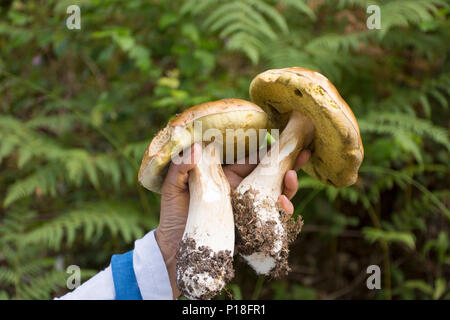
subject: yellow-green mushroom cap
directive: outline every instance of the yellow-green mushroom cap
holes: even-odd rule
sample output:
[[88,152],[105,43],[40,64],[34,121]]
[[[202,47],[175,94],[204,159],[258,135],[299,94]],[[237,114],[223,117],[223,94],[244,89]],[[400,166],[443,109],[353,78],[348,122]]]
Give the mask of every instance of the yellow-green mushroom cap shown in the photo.
[[340,95],[332,83],[323,75],[314,71],[297,67],[281,69],[276,69],[265,71],[254,78],[250,86],[250,96],[252,101],[264,109],[269,117],[269,127],[283,129],[287,122],[292,110],[298,110],[310,119],[314,126],[314,134],[313,143],[308,147],[312,150],[310,160],[301,168],[311,176],[329,185],[336,187],[344,187],[355,183],[358,176],[358,170],[363,160],[364,152],[358,124],[350,108]]
[[[255,129],[257,133],[259,129],[266,129],[268,120],[267,115],[260,107],[248,101],[237,99],[224,99],[194,106],[188,109],[169,122],[167,126],[156,134],[145,151],[141,164],[138,176],[139,183],[149,190],[160,193],[162,184],[173,156],[178,154],[196,142],[202,142],[203,139],[210,139],[203,134],[209,129],[216,129],[221,132],[223,138],[224,148],[224,159],[231,144],[234,151],[234,156],[236,157],[237,143],[245,143],[245,155],[248,154],[250,139],[246,139],[245,135],[248,129]],[[194,134],[194,122],[201,122],[202,134]],[[233,139],[227,139],[227,129],[236,130]],[[258,133],[255,137],[259,137]],[[260,142],[258,139],[258,146]]]

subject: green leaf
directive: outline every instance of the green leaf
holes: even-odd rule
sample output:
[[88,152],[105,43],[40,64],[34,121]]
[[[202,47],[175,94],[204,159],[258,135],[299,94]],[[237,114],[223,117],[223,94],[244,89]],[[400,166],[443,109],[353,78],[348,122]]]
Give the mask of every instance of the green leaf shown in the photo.
[[439,278],[435,280],[435,288],[433,294],[433,299],[436,300],[440,299],[445,292],[447,285],[446,279],[442,278]]
[[390,243],[403,243],[411,249],[415,249],[415,238],[413,234],[409,232],[393,231],[386,231],[377,229],[370,227],[366,227],[362,230],[366,239],[371,242],[376,242],[382,239]]
[[404,287],[412,289],[416,289],[421,291],[426,294],[430,296],[433,295],[434,290],[433,289],[433,288],[424,281],[422,280],[409,280],[405,282]]

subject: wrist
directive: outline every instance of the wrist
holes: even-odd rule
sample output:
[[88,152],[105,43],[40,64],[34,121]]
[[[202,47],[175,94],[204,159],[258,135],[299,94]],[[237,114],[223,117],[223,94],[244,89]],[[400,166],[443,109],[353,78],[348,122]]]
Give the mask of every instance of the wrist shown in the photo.
[[173,298],[176,299],[180,296],[180,292],[176,285],[176,262],[177,262],[176,258],[177,248],[171,242],[167,240],[160,228],[155,229],[155,238],[157,243],[159,247],[165,263],[169,277],[170,282],[172,288]]

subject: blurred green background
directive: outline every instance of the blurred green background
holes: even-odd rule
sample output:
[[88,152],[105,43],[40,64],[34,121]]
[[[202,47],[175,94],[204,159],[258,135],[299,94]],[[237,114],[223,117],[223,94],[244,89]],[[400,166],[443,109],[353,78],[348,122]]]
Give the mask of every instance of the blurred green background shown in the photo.
[[[81,266],[84,281],[108,265],[111,255],[133,249],[134,241],[156,226],[159,218],[159,195],[147,191],[137,184],[137,172],[145,148],[154,135],[174,115],[195,104],[222,98],[248,98],[250,80],[265,69],[298,66],[320,71],[334,83],[357,117],[365,149],[365,157],[358,182],[353,186],[338,190],[301,175],[299,192],[293,200],[296,210],[305,220],[304,230],[292,247],[290,258],[292,270],[287,277],[279,280],[259,278],[238,258],[235,278],[219,298],[230,299],[450,299],[449,118],[450,74],[448,56],[450,40],[449,2],[441,0],[366,1],[362,0],[237,0],[139,1],[135,0],[35,1],[0,1],[0,299],[47,299],[66,293],[67,266],[73,264]],[[368,290],[366,267],[374,264],[381,266],[382,290]],[[81,7],[81,30],[68,30],[66,8],[74,3]],[[369,4],[379,5],[381,12],[381,30],[369,30],[366,25]]]

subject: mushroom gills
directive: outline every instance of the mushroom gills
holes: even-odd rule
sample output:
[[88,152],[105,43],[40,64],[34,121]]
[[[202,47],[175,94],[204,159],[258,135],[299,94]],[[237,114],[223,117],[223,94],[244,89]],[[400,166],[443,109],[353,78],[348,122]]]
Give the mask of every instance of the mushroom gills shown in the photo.
[[198,163],[191,171],[189,177],[189,188],[190,194],[189,213],[183,237],[177,255],[177,262],[176,283],[182,294],[191,299],[210,299],[217,295],[222,289],[234,276],[233,262],[234,244],[234,221],[230,196],[230,187],[221,167],[221,157],[222,145],[213,142],[203,147],[202,156]]

